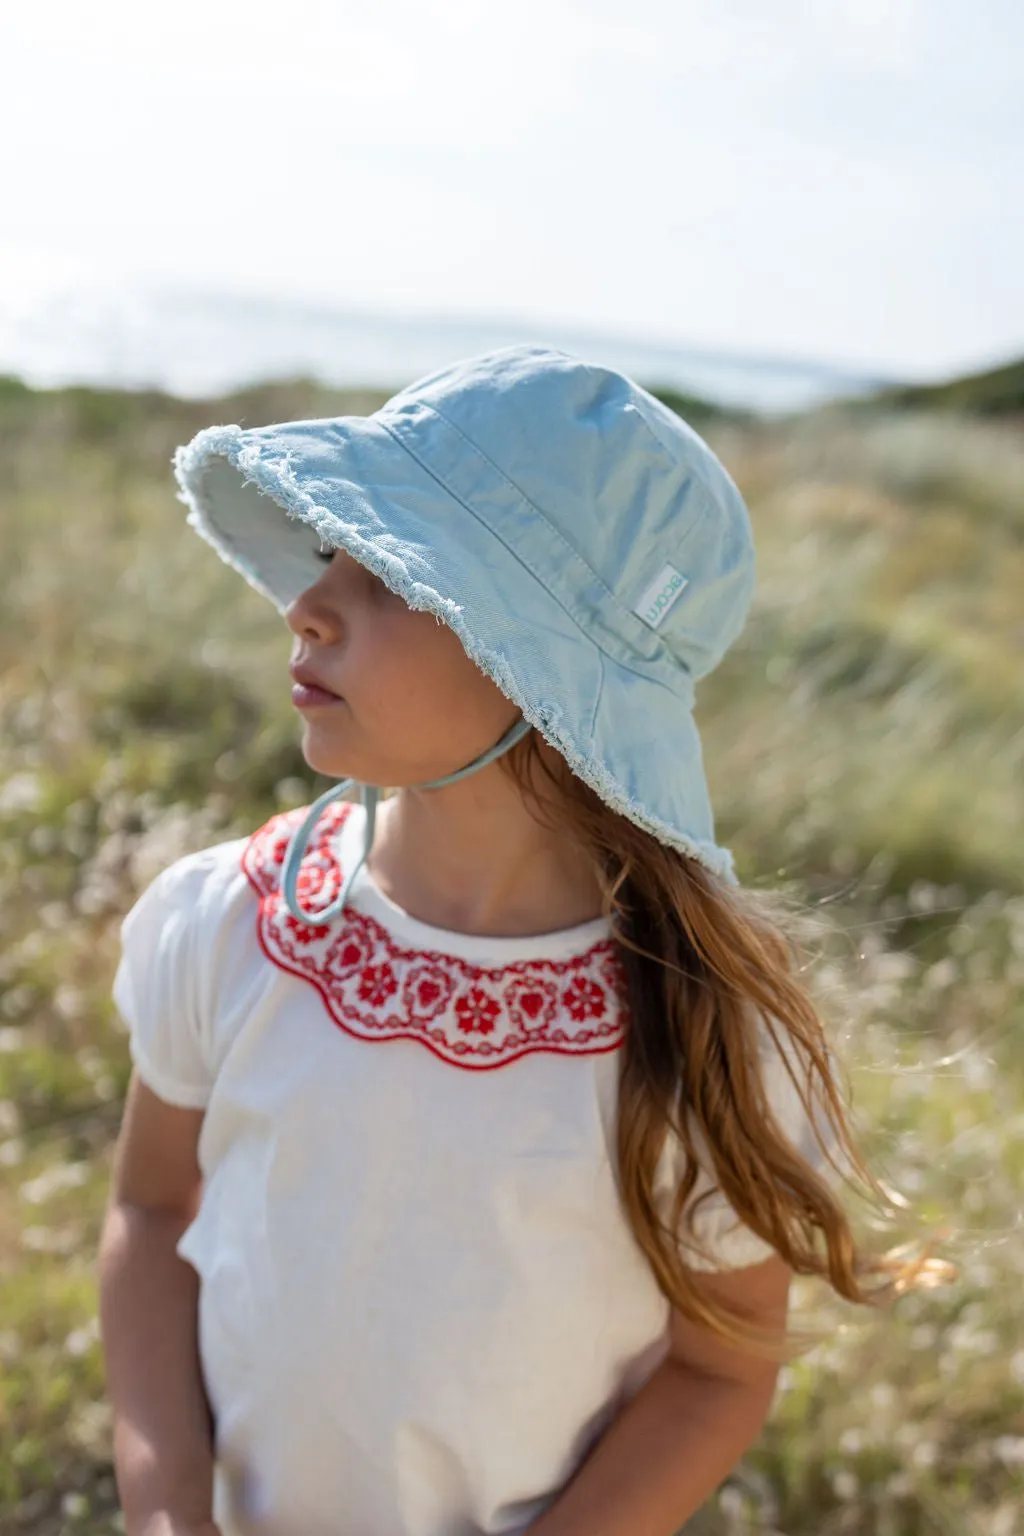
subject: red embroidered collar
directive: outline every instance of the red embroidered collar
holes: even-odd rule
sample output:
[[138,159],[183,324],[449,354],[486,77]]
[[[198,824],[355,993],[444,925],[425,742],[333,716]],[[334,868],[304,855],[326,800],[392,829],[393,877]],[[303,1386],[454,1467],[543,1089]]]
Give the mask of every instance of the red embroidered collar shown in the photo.
[[[472,1069],[499,1067],[535,1050],[577,1055],[613,1050],[623,1042],[627,1015],[624,970],[612,941],[604,937],[581,954],[563,960],[536,958],[487,967],[451,954],[401,945],[377,919],[349,904],[326,925],[308,925],[294,918],[282,899],[281,874],[290,836],[308,811],[306,806],[275,815],[251,835],[242,853],[242,867],[259,897],[258,934],[263,951],[276,966],[316,985],[333,1020],[345,1031],[364,1040],[417,1039],[449,1063]],[[337,800],[326,806],[301,862],[297,884],[298,898],[307,911],[323,910],[335,899],[343,877],[338,855],[339,834],[354,805]],[[354,900],[367,873],[364,865],[353,889]]]

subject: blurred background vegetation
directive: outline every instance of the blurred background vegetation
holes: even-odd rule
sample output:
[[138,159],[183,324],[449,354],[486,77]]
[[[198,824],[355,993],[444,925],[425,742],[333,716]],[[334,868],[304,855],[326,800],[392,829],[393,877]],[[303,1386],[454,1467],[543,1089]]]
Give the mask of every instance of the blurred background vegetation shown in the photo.
[[[1024,816],[1024,364],[940,388],[908,390],[768,421],[657,390],[707,437],[737,480],[752,510],[761,561],[758,598],[745,635],[697,697],[719,827],[750,883],[783,885],[823,918],[818,975],[823,998],[846,992],[834,1026],[848,1064],[856,1124],[877,1172],[912,1202],[919,1221],[948,1229],[944,1252],[962,1266],[956,1287],[903,1298],[887,1317],[813,1298],[835,1327],[831,1340],[785,1370],[767,1429],[715,1502],[724,1529],[864,1536],[1008,1535],[1024,1529],[1024,1230]],[[121,917],[143,886],[180,853],[243,833],[328,786],[303,761],[286,672],[290,635],[275,613],[187,529],[169,465],[174,448],[203,426],[371,412],[385,396],[289,380],[210,401],[77,388],[38,391],[9,378],[0,381],[0,1276],[0,1528],[4,1533],[119,1530],[96,1313],[95,1249],[130,1063],[110,996]]]

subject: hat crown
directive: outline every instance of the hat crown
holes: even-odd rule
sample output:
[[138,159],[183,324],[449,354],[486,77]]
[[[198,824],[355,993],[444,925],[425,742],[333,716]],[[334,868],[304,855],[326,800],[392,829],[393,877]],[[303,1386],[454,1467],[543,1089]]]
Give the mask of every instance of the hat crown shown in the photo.
[[713,669],[744,624],[754,585],[754,550],[748,513],[739,490],[712,449],[682,418],[622,373],[544,345],[526,344],[491,351],[436,370],[392,397],[376,415],[384,424],[420,419],[416,448],[429,468],[432,450],[430,413],[436,413],[467,440],[564,540],[566,563],[574,566],[573,553],[605,590],[627,635],[637,639],[636,620],[646,627],[641,643],[658,639],[694,680]]

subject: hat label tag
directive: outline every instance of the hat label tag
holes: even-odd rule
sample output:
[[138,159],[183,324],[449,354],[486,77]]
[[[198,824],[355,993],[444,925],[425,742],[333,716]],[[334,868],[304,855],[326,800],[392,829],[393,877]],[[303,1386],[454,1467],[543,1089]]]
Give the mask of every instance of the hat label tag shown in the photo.
[[673,604],[688,584],[687,579],[670,564],[666,563],[660,572],[645,589],[632,611],[652,628],[657,628]]

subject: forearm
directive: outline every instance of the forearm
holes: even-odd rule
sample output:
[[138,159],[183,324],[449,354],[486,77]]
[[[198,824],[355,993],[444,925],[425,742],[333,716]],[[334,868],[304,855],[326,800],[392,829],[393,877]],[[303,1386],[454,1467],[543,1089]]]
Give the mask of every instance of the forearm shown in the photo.
[[529,1536],[673,1536],[710,1496],[760,1432],[771,1404],[775,1382],[756,1387],[696,1374],[668,1360],[661,1365],[609,1427],[580,1468],[546,1512],[529,1527]]
[[107,1212],[99,1249],[100,1320],[113,1420],[114,1461],[119,1493],[129,1536],[157,1510],[166,1510],[196,1520],[210,1519],[212,1506],[213,1426],[201,1374],[197,1343],[198,1278],[191,1266],[177,1255],[174,1248],[188,1221],[182,1216],[115,1204]]

